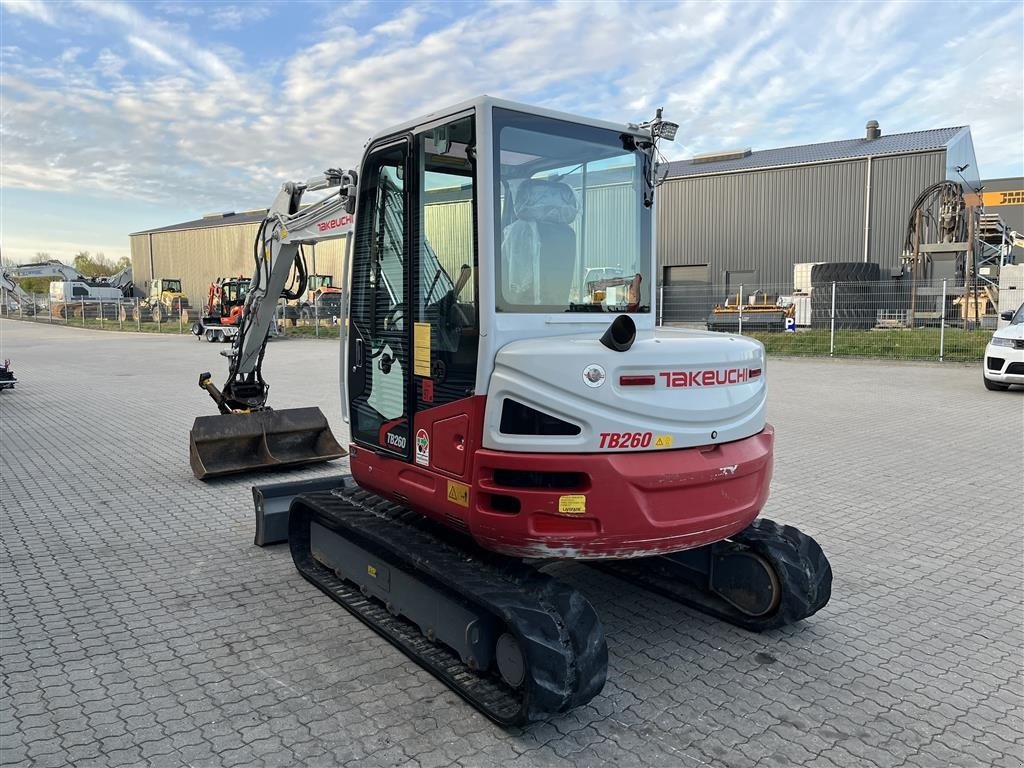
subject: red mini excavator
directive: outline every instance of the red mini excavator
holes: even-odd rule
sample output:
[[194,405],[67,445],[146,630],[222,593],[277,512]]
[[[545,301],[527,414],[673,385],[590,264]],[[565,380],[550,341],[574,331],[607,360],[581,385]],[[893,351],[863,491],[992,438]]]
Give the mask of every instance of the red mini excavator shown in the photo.
[[[779,627],[817,612],[830,599],[831,567],[816,541],[796,529],[757,518],[767,499],[773,463],[773,430],[765,419],[766,363],[762,344],[744,336],[656,326],[654,207],[660,141],[673,139],[677,126],[658,117],[644,124],[610,123],[483,96],[385,130],[369,141],[359,171],[334,171],[306,184],[286,184],[260,230],[253,283],[232,349],[229,381],[219,390],[205,373],[199,380],[223,413],[192,432],[193,467],[198,476],[330,458],[316,430],[289,429],[290,412],[266,410],[267,387],[259,373],[269,321],[265,307],[282,293],[293,266],[304,276],[300,245],[351,231],[342,353],[343,411],[350,428],[351,476],[333,482],[257,488],[258,518],[277,527],[262,543],[286,536],[301,574],[499,724],[518,724],[568,710],[598,695],[606,677],[607,649],[600,621],[584,595],[537,567],[552,558],[585,561],[755,632]],[[303,191],[338,187],[338,193],[300,209]],[[267,503],[270,496],[290,501],[290,510]]]

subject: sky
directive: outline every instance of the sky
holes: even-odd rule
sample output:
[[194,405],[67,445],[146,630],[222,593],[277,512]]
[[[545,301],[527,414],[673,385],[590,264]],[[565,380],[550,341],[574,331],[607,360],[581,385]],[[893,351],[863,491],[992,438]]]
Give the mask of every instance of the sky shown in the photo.
[[1024,175],[1024,3],[1018,2],[720,2],[481,2],[215,3],[0,0],[0,246],[4,260],[31,261],[39,251],[66,261],[82,249],[116,258],[130,254],[128,233],[194,219],[208,213],[266,207],[283,181],[305,179],[329,167],[356,167],[368,136],[414,116],[484,93],[620,122],[649,120],[658,106],[681,127],[676,142],[665,149],[670,160],[737,146],[760,149],[860,137],[869,118],[878,120],[884,134],[970,124],[982,179]]

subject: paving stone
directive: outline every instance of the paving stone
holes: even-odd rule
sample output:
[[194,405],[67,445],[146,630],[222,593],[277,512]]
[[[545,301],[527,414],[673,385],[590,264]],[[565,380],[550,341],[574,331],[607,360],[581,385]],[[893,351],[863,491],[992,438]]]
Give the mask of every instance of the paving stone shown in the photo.
[[[777,429],[775,481],[765,515],[815,534],[831,559],[835,576],[832,603],[808,622],[759,637],[710,619],[581,565],[556,565],[552,571],[587,594],[602,618],[609,643],[609,678],[603,693],[589,705],[554,721],[506,732],[493,725],[296,575],[286,547],[252,547],[251,476],[200,484],[189,472],[182,438],[195,416],[211,413],[210,403],[195,389],[195,373],[222,363],[211,347],[183,338],[111,334],[0,320],[1,357],[11,357],[23,382],[0,397],[0,473],[0,763],[6,766],[304,766],[327,768],[343,765],[478,766],[854,766],[1019,765],[1024,743],[1021,676],[1022,593],[1005,564],[1020,561],[1019,473],[993,471],[995,453],[1021,455],[1020,394],[985,392],[976,366],[784,359],[771,360],[769,414]],[[275,341],[265,365],[277,408],[319,404],[343,443],[334,343],[291,339]],[[345,461],[265,478],[265,482],[325,476],[345,471]],[[978,414],[993,414],[978,430]]]

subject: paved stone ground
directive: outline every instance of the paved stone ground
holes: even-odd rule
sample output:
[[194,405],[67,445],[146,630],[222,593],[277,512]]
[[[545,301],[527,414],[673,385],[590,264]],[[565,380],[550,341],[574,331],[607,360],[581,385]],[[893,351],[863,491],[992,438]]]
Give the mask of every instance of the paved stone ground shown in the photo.
[[[12,357],[20,384],[0,397],[2,448],[0,595],[0,763],[11,766],[507,765],[768,766],[1010,766],[1022,764],[1022,413],[1022,394],[985,392],[976,367],[815,360],[772,360],[770,416],[778,430],[776,479],[766,515],[799,525],[820,539],[835,569],[834,597],[826,609],[802,625],[758,637],[709,619],[584,567],[559,565],[560,574],[586,592],[605,622],[611,656],[608,684],[590,705],[549,723],[506,732],[483,719],[423,671],[296,575],[285,547],[254,548],[249,479],[201,483],[191,477],[186,458],[187,431],[195,415],[212,413],[212,405],[194,384],[199,370],[224,370],[216,347],[187,338],[124,335],[1,321],[1,356]],[[320,404],[342,437],[334,343],[291,340],[274,342],[266,362],[276,407]],[[288,479],[340,471],[337,466],[287,475]]]

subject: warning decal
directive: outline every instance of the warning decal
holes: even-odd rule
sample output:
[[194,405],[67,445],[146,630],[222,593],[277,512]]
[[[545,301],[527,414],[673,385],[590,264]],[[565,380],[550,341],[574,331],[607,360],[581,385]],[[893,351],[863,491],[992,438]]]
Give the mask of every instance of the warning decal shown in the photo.
[[565,514],[584,514],[586,511],[586,495],[565,495],[559,497],[558,512]]
[[429,466],[430,460],[430,452],[429,437],[425,429],[419,429],[416,434],[415,445],[415,460],[418,465]]
[[458,482],[449,480],[447,483],[447,500],[460,506],[469,508],[469,486]]
[[430,323],[414,323],[414,374],[418,376],[431,377],[431,327]]

